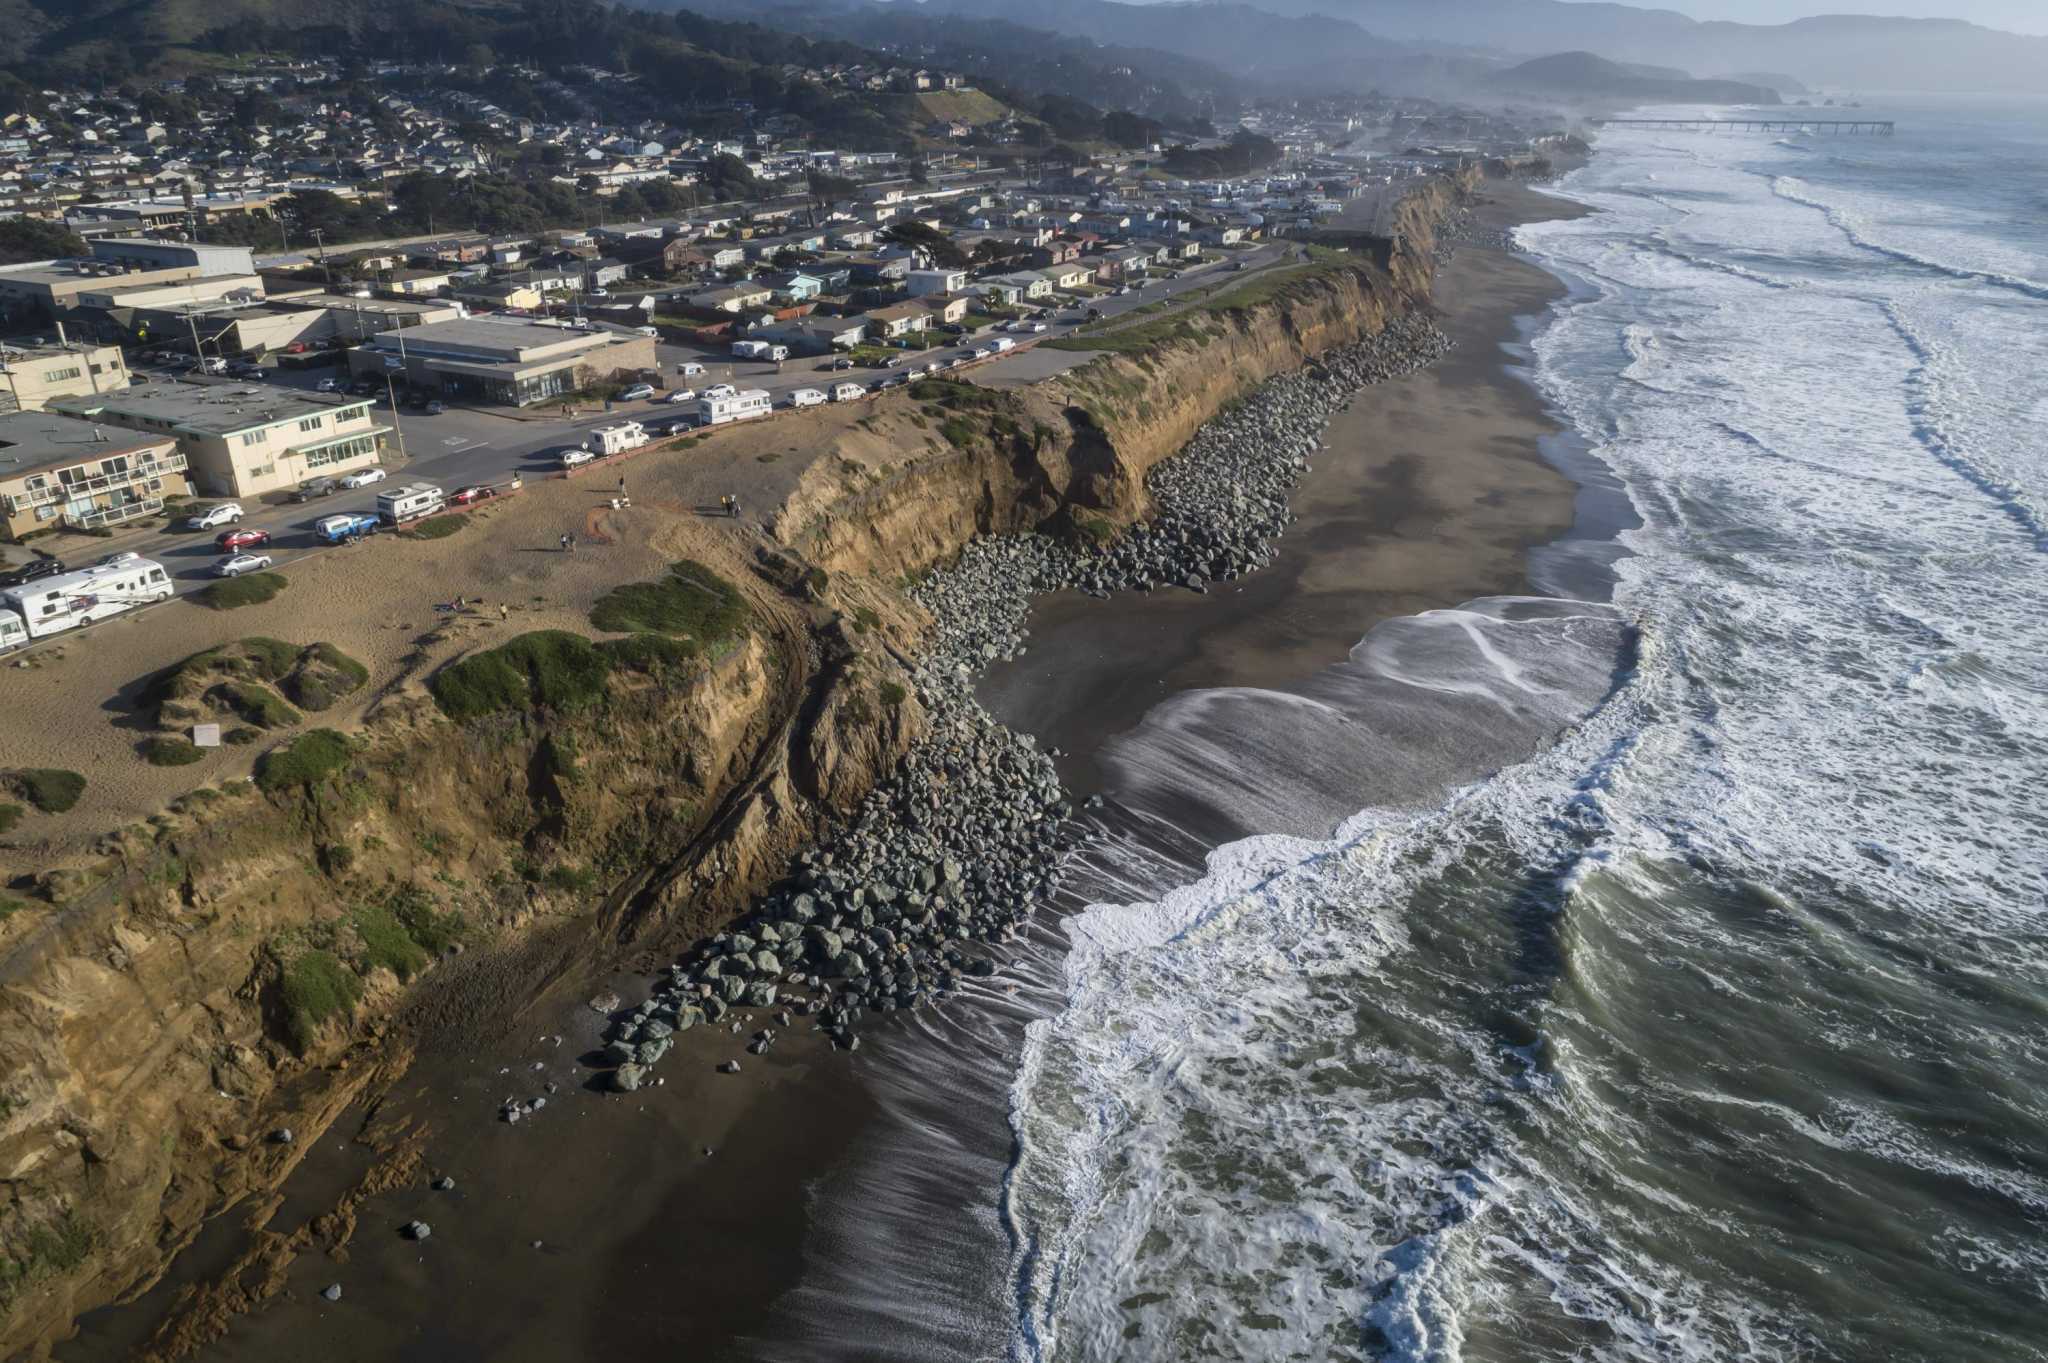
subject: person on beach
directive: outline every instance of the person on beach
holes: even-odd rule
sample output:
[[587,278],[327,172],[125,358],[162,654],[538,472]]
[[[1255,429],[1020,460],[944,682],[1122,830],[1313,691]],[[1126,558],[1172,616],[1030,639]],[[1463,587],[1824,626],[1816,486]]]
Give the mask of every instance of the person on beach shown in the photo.
[[573,552],[574,544],[574,535],[567,533],[563,533],[560,538],[559,543],[561,551],[565,553]]

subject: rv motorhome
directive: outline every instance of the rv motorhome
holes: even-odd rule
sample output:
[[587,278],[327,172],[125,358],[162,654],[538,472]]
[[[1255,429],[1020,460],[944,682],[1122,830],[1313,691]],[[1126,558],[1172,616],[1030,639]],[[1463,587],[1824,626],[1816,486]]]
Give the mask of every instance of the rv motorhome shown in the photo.
[[[0,591],[0,616],[13,615],[26,638],[38,638],[103,619],[135,607],[170,598],[175,588],[161,564],[139,556],[52,577]],[[0,624],[0,648],[12,631]]]

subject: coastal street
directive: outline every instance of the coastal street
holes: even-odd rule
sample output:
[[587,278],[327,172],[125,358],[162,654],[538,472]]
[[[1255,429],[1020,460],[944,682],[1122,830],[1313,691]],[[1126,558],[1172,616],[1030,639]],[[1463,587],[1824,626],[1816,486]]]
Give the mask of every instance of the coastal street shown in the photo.
[[[272,539],[250,551],[268,555],[279,570],[310,555],[333,552],[314,532],[319,520],[342,513],[375,514],[377,494],[407,483],[429,483],[449,493],[477,484],[501,488],[516,476],[530,480],[560,472],[553,450],[585,442],[590,428],[632,419],[648,423],[690,418],[695,407],[648,400],[561,416],[556,410],[453,407],[438,415],[403,407],[395,413],[381,396],[373,414],[402,433],[404,457],[390,459],[386,481],[299,504],[280,495],[239,501],[245,514],[235,528],[265,531]],[[1091,361],[1097,352],[1047,348],[1037,342],[1075,333],[1090,306],[1109,320],[1238,280],[1294,259],[1293,245],[1271,243],[1121,295],[1107,294],[1064,307],[1045,333],[1034,336],[1011,333],[1019,348],[973,363],[961,376],[986,386],[1011,387],[1033,383]],[[828,357],[802,357],[777,365],[739,361],[705,347],[662,344],[658,352],[671,385],[722,383],[767,389],[784,412],[790,392],[850,381],[866,385],[921,376],[926,365],[962,354],[977,339],[963,336],[959,344],[903,353],[900,368],[832,370]],[[129,530],[104,539],[71,534],[55,536],[40,547],[76,568],[110,552],[135,552],[163,563],[180,597],[203,590],[217,579],[210,570],[223,556],[214,531],[186,529],[181,515],[166,526]],[[256,382],[311,391],[332,371],[271,368]],[[686,381],[676,373],[684,362],[703,363],[708,373]],[[606,470],[585,475],[597,487],[621,476]],[[152,382],[176,382],[170,371],[143,373]],[[191,506],[202,507],[223,499],[195,499]]]

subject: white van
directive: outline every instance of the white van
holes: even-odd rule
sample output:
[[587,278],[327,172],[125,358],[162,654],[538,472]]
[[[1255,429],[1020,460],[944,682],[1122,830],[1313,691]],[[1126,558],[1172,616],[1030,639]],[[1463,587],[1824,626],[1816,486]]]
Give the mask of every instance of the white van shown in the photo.
[[13,615],[29,638],[38,638],[114,615],[135,607],[166,599],[174,593],[171,580],[159,562],[134,556],[0,591],[0,618]]
[[639,335],[658,339],[661,334],[659,328],[651,325],[643,325],[634,329]]
[[866,395],[866,390],[861,384],[848,382],[835,385],[831,392],[831,401],[838,402],[858,400]]
[[677,365],[677,373],[684,377],[691,377],[705,373],[706,369],[703,364],[696,362],[682,362]]
[[30,637],[21,617],[12,610],[0,609],[0,654],[10,652],[26,644]]
[[379,495],[376,502],[378,517],[388,525],[397,525],[437,513],[445,507],[445,494],[441,488],[423,484],[404,485]]
[[794,390],[789,397],[790,406],[798,408],[822,404],[827,401],[827,395],[821,390],[809,388]]

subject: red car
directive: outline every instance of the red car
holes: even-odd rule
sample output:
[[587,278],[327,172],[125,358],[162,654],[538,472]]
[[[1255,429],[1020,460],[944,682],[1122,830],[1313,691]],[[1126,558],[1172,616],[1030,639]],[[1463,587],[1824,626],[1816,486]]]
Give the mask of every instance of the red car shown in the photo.
[[232,529],[217,536],[216,545],[223,552],[232,552],[269,543],[272,537],[270,532],[258,529]]
[[484,485],[461,487],[448,498],[448,502],[453,505],[467,505],[493,497],[497,494],[493,487]]

